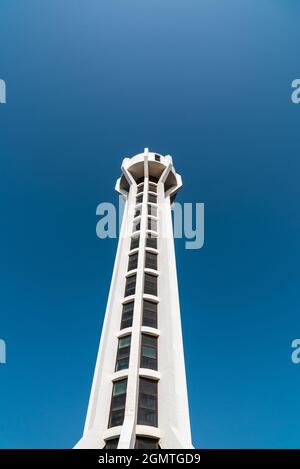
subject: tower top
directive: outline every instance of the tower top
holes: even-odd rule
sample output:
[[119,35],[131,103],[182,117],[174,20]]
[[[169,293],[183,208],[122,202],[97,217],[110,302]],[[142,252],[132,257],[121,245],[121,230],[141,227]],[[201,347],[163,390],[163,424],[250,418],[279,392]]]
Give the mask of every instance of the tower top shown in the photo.
[[144,148],[144,152],[133,156],[124,158],[121,168],[122,172],[122,176],[118,180],[116,186],[116,191],[125,196],[128,194],[129,189],[132,184],[137,184],[145,178],[154,178],[158,182],[162,182],[165,186],[165,191],[167,195],[173,196],[179,190],[182,185],[182,180],[180,175],[176,173],[173,163],[172,157],[169,154],[164,156],[161,154],[149,151],[149,148]]

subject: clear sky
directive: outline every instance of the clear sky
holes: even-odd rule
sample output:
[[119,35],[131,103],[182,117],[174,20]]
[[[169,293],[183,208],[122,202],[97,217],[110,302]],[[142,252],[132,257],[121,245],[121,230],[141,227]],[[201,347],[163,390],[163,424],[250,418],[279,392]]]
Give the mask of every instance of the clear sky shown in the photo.
[[82,433],[117,241],[96,238],[96,206],[103,201],[118,202],[113,190],[123,157],[139,153],[146,147],[163,154],[171,154],[184,183],[178,202],[205,202],[205,247],[197,251],[185,250],[183,240],[176,240],[176,245],[192,431],[196,448],[268,447],[300,447],[300,365],[291,364],[291,340],[300,337],[299,310],[299,195],[299,155],[300,107],[291,103],[291,81],[300,77],[300,6],[297,0],[44,0],[2,0],[0,8],[0,77],[7,83],[7,104],[0,106],[0,252],[0,337],[7,342],[7,365],[0,365],[0,447],[72,447]]

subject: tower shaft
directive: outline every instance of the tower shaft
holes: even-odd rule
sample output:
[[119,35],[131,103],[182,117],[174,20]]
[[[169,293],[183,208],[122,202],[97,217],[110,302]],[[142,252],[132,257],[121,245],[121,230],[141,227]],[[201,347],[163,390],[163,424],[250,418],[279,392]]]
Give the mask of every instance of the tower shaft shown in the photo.
[[152,153],[145,149],[144,153],[123,160],[121,178],[117,180],[116,189],[126,201],[106,311],[83,436],[74,448],[192,448],[189,416],[176,267],[171,212],[171,202],[181,185],[181,177],[176,173],[170,156],[165,157]]

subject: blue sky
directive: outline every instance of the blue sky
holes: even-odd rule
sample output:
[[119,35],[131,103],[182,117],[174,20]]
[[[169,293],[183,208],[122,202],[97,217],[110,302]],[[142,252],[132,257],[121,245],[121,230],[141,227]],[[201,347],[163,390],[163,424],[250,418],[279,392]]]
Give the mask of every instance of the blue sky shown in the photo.
[[0,105],[0,166],[1,254],[0,337],[7,342],[7,365],[0,365],[0,447],[71,447],[81,437],[117,241],[96,238],[96,206],[103,201],[118,202],[113,190],[122,158],[142,151],[144,147],[173,156],[177,171],[182,174],[184,184],[178,202],[205,202],[205,246],[198,251],[184,250],[184,241],[176,240],[176,245],[193,441],[197,448],[299,447],[300,367],[291,363],[291,341],[300,336],[299,311],[299,194],[299,141],[300,107],[291,103],[291,81],[300,77],[299,46],[299,2],[292,0],[163,0],[126,0],[60,0],[28,1],[2,0],[0,8],[0,77],[7,82],[7,105]]

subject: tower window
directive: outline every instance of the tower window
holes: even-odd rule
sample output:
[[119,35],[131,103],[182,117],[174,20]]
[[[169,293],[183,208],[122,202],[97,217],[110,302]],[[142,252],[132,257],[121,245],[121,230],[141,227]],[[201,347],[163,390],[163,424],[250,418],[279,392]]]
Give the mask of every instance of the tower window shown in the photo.
[[137,195],[136,199],[136,203],[141,203],[143,199],[143,194],[138,194],[140,195]]
[[157,237],[149,234],[148,232],[148,235],[146,239],[146,247],[151,247],[149,248],[157,249]]
[[131,295],[132,295],[135,293],[136,281],[136,274],[135,274],[131,276],[126,278],[125,295],[125,297]]
[[149,204],[148,205],[148,215],[151,215],[157,217],[157,207],[153,205]]
[[158,422],[157,409],[157,381],[144,378],[139,378],[139,394],[138,413],[137,424],[144,425],[153,426],[157,427]]
[[153,275],[146,273],[145,274],[145,278],[144,293],[149,294],[156,296],[157,296],[157,277]]
[[156,154],[155,155],[155,161],[160,161],[160,155]]
[[157,220],[150,218],[148,218],[148,229],[153,231],[157,231]]
[[153,176],[149,176],[149,181],[151,182],[158,183],[159,179]]
[[141,222],[139,219],[138,221],[134,222],[133,225],[133,232],[139,231],[140,230]]
[[137,435],[135,445],[135,449],[159,449],[159,447],[158,440],[154,438],[138,436]]
[[129,365],[130,348],[131,340],[131,335],[129,335],[119,338],[118,344],[118,348],[115,371],[124,370],[122,369],[127,369]]
[[141,185],[137,188],[137,194],[142,193],[144,188],[144,185],[143,184]]
[[123,424],[124,418],[126,398],[127,378],[126,379],[120,380],[113,383],[113,387],[110,412],[108,428],[109,428]]
[[137,185],[143,182],[144,182],[144,177],[140,177],[140,178],[136,180],[136,183]]
[[150,335],[146,334],[142,334],[141,352],[141,356],[140,367],[142,368],[146,368],[150,369],[157,370],[157,337]]
[[103,449],[117,449],[119,441],[119,437],[117,438],[113,438],[109,440],[107,440],[105,445]]
[[143,304],[143,326],[154,327],[152,328],[157,328],[157,303],[154,303],[144,299]]
[[139,236],[135,236],[131,238],[131,241],[130,250],[134,249],[139,247]]
[[146,256],[145,267],[151,269],[157,270],[157,254],[152,253],[150,252],[146,252]]
[[133,316],[134,302],[132,301],[123,305],[122,315],[121,324],[121,329],[127,328],[132,326]]
[[128,271],[132,270],[137,268],[138,262],[138,253],[135,253],[129,256],[128,267]]
[[148,202],[157,203],[157,195],[152,194],[148,194]]
[[135,217],[141,216],[142,211],[142,207],[140,206],[137,208],[136,209],[134,214],[134,218]]
[[157,193],[157,185],[153,183],[149,183],[149,191]]

